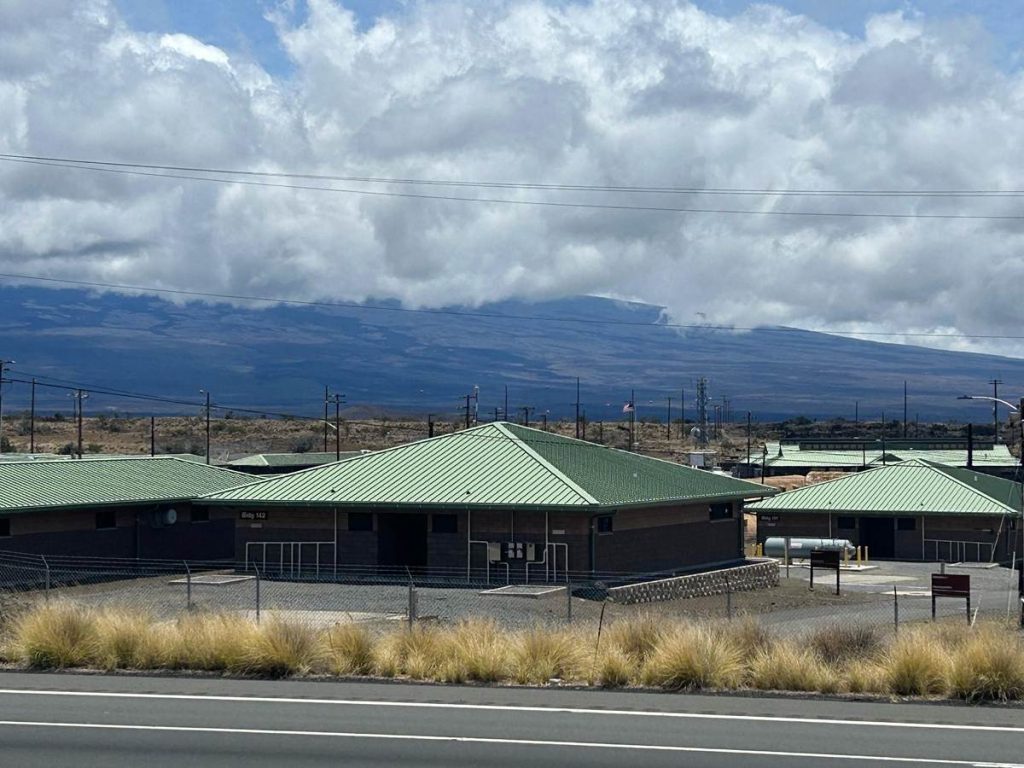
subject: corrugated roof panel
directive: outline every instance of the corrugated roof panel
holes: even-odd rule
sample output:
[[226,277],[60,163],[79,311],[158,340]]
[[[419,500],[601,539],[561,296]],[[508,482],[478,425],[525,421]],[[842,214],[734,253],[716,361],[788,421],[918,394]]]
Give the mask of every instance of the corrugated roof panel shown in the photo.
[[829,481],[793,490],[751,505],[750,509],[758,511],[817,512],[839,512],[905,515],[936,514],[957,515],[961,514],[996,515],[1017,512],[1021,509],[1021,484],[960,468],[950,467],[916,459],[896,464],[867,470]]
[[32,509],[89,506],[138,502],[156,502],[188,499],[254,481],[251,476],[187,460],[162,457],[141,457],[137,458],[91,458],[87,459],[0,463],[0,511],[9,512]]
[[274,504],[372,504],[526,506],[580,506],[632,504],[698,498],[760,496],[775,492],[761,486],[540,431],[498,422],[276,478],[209,497],[214,502],[248,502]]
[[[779,468],[792,467],[845,467],[852,468],[882,464],[881,442],[877,447],[854,450],[835,449],[831,450],[800,449],[794,445],[783,444],[780,456],[778,443],[766,443],[767,453],[767,466]],[[964,449],[924,449],[887,446],[886,455],[888,464],[903,460],[917,459],[956,466],[966,466],[968,452]],[[986,450],[974,450],[973,463],[979,466],[1004,466],[1011,467],[1019,464],[1019,459],[1011,454],[1005,445],[998,445]],[[754,454],[749,458],[749,462],[759,466],[765,456],[763,452]],[[894,461],[887,457],[896,457]]]

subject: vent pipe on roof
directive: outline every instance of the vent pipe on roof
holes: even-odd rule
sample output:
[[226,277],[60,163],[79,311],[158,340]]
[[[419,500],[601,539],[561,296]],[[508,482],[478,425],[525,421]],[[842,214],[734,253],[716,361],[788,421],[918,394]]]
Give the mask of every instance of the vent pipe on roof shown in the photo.
[[968,423],[967,428],[967,462],[966,466],[969,468],[973,468],[973,452],[974,448],[973,433],[973,424]]

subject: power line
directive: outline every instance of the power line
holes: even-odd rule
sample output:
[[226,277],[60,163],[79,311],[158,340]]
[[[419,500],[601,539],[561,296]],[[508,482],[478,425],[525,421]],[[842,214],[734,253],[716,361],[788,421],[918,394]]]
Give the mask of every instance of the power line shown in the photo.
[[249,179],[203,176],[187,173],[158,172],[115,167],[35,160],[27,160],[0,156],[0,161],[113,174],[260,187],[379,197],[445,201],[572,209],[675,213],[828,218],[848,218],[910,220],[972,220],[1017,221],[1024,220],[1024,214],[970,214],[816,211],[764,210],[724,208],[657,206],[603,203],[590,203],[481,197],[473,197],[359,189],[260,181]]
[[0,160],[27,161],[49,164],[75,164],[81,166],[103,166],[118,168],[244,176],[264,178],[287,178],[399,185],[565,191],[709,195],[770,196],[904,197],[1023,197],[1024,190],[972,189],[928,189],[918,190],[896,189],[859,189],[743,188],[658,186],[575,184],[431,179],[425,178],[317,174],[279,171],[267,171],[121,162],[48,156],[0,153]]
[[873,331],[796,328],[780,326],[741,326],[718,324],[651,323],[639,321],[513,314],[449,309],[415,308],[317,300],[308,300],[226,293],[194,291],[98,281],[77,280],[16,273],[0,273],[0,280],[21,280],[93,288],[99,288],[233,301],[248,301],[265,303],[398,313],[421,314],[514,321],[565,323],[713,331],[732,331],[778,333],[817,333],[846,336],[850,335],[885,338],[897,338],[901,337],[994,340],[1024,340],[1024,335],[948,333],[921,331]]

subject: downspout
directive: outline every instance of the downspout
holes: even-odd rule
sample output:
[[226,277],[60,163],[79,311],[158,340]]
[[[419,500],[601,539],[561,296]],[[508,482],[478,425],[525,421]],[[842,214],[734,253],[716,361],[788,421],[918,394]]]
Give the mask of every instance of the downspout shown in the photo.
[[471,509],[467,507],[467,558],[466,567],[467,569],[466,574],[467,582],[471,580],[471,543],[472,537],[471,528],[472,524],[471,519]]
[[547,553],[549,549],[549,531],[550,527],[549,522],[549,510],[545,508],[545,545],[544,549],[545,571],[545,581],[550,582],[550,566],[547,560]]
[[337,580],[338,554],[338,512],[336,507],[333,507],[333,514],[334,542],[332,549],[333,549],[333,563],[334,579]]
[[589,553],[590,571],[592,577],[596,574],[596,529],[595,518],[591,515],[590,520]]

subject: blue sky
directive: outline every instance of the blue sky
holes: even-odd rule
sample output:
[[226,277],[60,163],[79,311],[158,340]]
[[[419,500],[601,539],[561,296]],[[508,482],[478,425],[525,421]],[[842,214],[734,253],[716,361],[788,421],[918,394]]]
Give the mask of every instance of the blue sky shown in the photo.
[[[262,0],[116,0],[132,27],[142,31],[186,33],[206,42],[233,51],[249,51],[272,73],[281,74],[290,70],[290,64],[278,45],[274,28],[265,18],[266,9],[277,4]],[[863,36],[865,19],[875,14],[902,10],[942,18],[975,16],[993,36],[995,58],[1010,68],[1020,65],[1019,45],[1024,33],[1024,3],[1005,0],[974,0],[967,4],[957,0],[854,0],[781,0],[770,3],[807,16],[830,28],[839,29],[853,36]],[[363,25],[370,25],[378,16],[401,13],[409,0],[344,0],[342,4],[355,12]],[[752,4],[749,0],[697,0],[697,6],[725,17],[740,13]],[[304,9],[304,0],[295,0],[295,12],[301,20]]]

